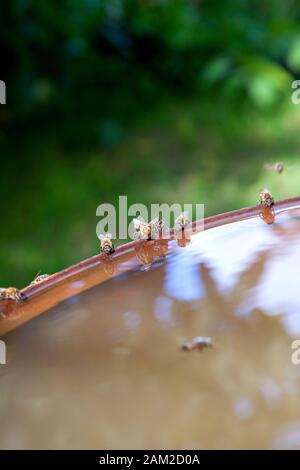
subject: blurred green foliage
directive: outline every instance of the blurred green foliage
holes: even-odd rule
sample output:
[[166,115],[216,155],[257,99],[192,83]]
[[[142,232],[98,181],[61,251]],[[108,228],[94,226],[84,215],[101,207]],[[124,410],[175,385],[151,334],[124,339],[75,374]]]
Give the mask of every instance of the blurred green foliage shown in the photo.
[[0,235],[0,285],[26,285],[38,271],[51,273],[98,251],[95,209],[102,202],[116,203],[119,194],[127,194],[130,202],[205,202],[207,215],[255,203],[260,185],[270,184],[278,197],[295,195],[300,174],[297,168],[280,179],[262,169],[265,162],[280,160],[297,162],[300,141],[298,107],[291,104],[291,83],[300,72],[300,1],[215,0],[13,0],[1,7],[0,28],[1,77],[7,84],[7,104],[0,107],[0,128],[2,221]]
[[166,92],[198,93],[216,86],[236,99],[247,96],[261,106],[274,103],[289,85],[291,75],[300,71],[300,31],[299,26],[300,6],[298,1],[268,0],[264,2],[256,0],[126,0],[14,0],[3,8],[1,31],[1,59],[6,62],[4,77],[10,86],[13,111],[11,120],[19,116],[26,118],[44,111],[59,113],[61,119],[70,118],[70,114],[89,113],[95,108],[99,120],[97,130],[106,139],[105,129],[109,128],[109,141],[119,139],[121,133],[112,119],[117,117],[126,122],[154,100],[159,102],[162,89]]

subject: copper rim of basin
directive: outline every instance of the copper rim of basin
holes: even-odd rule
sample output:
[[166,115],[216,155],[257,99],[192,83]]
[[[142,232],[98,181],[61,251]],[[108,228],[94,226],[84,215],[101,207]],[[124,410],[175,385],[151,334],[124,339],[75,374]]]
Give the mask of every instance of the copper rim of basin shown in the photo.
[[[151,261],[173,250],[176,246],[173,229],[170,233],[170,240],[133,241],[118,247],[112,255],[98,254],[50,276],[38,283],[28,286],[21,290],[25,300],[17,301],[7,300],[0,302],[0,337],[33,318],[50,309],[64,300],[87,290],[119,274]],[[205,218],[204,221],[192,222],[192,235],[199,232],[202,227],[206,230],[219,226],[247,219],[262,216],[262,207],[257,205]],[[289,209],[300,207],[300,197],[295,197],[277,202],[272,210],[276,213]]]

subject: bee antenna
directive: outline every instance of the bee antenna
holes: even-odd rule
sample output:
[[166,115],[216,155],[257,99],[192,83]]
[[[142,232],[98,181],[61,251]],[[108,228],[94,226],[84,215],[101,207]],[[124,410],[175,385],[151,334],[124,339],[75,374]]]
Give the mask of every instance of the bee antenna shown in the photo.
[[41,271],[40,269],[35,276],[34,279],[35,281],[39,275],[40,275]]

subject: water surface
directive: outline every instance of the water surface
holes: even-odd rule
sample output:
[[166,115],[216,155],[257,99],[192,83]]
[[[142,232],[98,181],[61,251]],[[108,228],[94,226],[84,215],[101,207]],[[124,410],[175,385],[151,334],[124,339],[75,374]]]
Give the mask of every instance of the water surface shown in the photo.
[[[193,236],[190,245],[169,250],[166,245],[155,250],[158,257],[151,258],[146,248],[135,253],[144,264],[127,271],[128,266],[119,266],[116,277],[64,302],[7,335],[7,365],[0,367],[0,448],[190,448],[210,449],[219,448],[300,448],[300,367],[291,363],[291,342],[300,337],[300,287],[299,274],[300,252],[300,210],[294,209],[277,214],[274,225],[267,225],[258,217],[211,229]],[[182,351],[179,346],[196,336],[210,336],[215,347],[202,351]],[[113,262],[106,267],[114,272]]]

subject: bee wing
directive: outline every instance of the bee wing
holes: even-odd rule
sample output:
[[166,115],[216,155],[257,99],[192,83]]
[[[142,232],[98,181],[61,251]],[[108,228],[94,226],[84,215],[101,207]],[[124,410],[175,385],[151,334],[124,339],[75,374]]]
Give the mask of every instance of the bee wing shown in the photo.
[[274,164],[270,163],[265,163],[264,165],[264,169],[267,170],[273,170],[274,168]]
[[271,194],[271,191],[267,188],[261,188],[260,190],[260,194]]
[[159,236],[163,231],[163,227],[167,225],[157,217],[150,222],[151,232],[151,238],[155,238]]
[[189,212],[188,211],[184,211],[182,215],[183,219],[183,221],[186,226],[190,224]]
[[282,166],[281,172],[282,171],[285,169],[290,169],[294,167],[294,165],[288,164],[287,164],[284,162],[278,162],[276,163],[265,163],[264,165],[264,169],[267,170],[277,170],[277,166],[279,165],[283,165]]
[[159,237],[159,232],[160,234],[159,228],[157,223],[152,224],[151,222],[151,229],[150,233],[151,239],[154,239]]
[[195,344],[199,344],[208,345],[208,346],[212,344],[212,338],[210,337],[204,337],[200,336],[192,339],[192,343]]
[[158,227],[160,222],[159,219],[160,218],[153,218],[155,219],[151,220],[150,224],[151,228],[154,227],[154,228]]
[[183,231],[182,230],[182,224],[178,221],[176,222],[175,223],[174,228],[175,232]]
[[139,229],[140,225],[140,221],[138,219],[134,218],[133,221],[134,227],[136,230]]
[[160,228],[160,230],[163,235],[169,232],[169,228],[165,222],[163,221],[161,221]]
[[106,239],[110,240],[112,239],[112,235],[111,233],[107,233],[105,234],[99,234],[98,238],[101,240],[99,241],[108,240]]
[[133,221],[134,226],[135,230],[140,230],[140,228],[141,226],[146,224],[144,220],[140,217],[138,218],[134,218]]
[[165,230],[163,229],[167,228],[167,224],[162,220],[158,218],[153,219],[150,223],[152,228],[153,227],[156,227],[162,230]]
[[141,237],[140,231],[135,231],[133,234],[133,239],[135,240],[139,240]]

